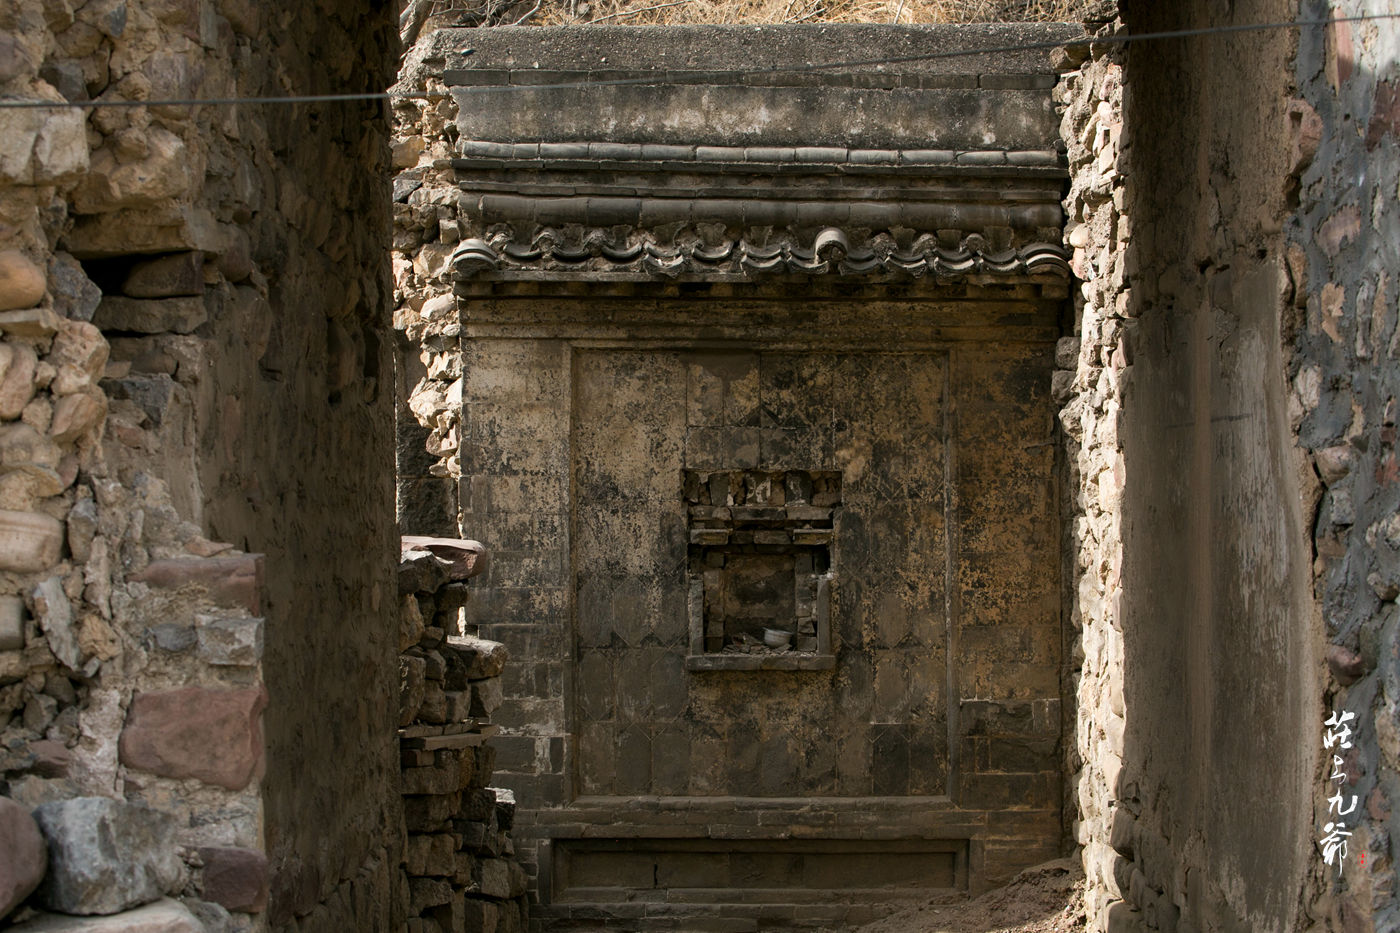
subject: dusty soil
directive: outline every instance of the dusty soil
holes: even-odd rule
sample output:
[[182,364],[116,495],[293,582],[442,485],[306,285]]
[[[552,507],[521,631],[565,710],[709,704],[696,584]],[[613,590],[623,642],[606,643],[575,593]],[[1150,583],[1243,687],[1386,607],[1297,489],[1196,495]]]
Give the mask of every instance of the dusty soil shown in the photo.
[[1076,933],[1085,929],[1083,872],[1077,859],[1059,859],[1026,869],[1004,887],[990,891],[974,899],[957,902],[933,902],[903,910],[859,929],[856,933]]

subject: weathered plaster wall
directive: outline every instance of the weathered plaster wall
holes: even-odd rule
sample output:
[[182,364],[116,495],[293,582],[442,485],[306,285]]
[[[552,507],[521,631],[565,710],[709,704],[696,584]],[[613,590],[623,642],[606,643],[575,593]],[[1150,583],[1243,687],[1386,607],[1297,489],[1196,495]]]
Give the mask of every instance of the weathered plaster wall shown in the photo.
[[[216,902],[199,908],[217,928],[386,929],[401,829],[393,732],[395,584],[387,308],[387,152],[382,104],[333,104],[317,108],[170,105],[0,112],[0,251],[4,252],[4,505],[27,532],[14,543],[2,584],[7,614],[0,686],[6,730],[5,793],[27,803],[82,794],[130,798],[174,814],[189,868],[168,892]],[[307,3],[276,9],[236,0],[154,3],[93,0],[85,4],[24,2],[0,9],[0,84],[6,97],[34,100],[152,100],[382,89],[388,82],[392,36],[388,12],[351,4]],[[211,865],[235,866],[235,892],[219,891]],[[271,554],[266,562],[210,538]]]

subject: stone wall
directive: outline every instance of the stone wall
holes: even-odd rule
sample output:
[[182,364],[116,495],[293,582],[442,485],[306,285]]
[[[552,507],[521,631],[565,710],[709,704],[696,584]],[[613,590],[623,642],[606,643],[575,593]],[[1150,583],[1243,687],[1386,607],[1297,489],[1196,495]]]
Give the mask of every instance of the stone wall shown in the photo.
[[[0,286],[5,433],[0,498],[7,524],[0,681],[6,795],[29,804],[92,796],[138,801],[172,817],[185,868],[165,889],[195,901],[213,930],[290,926],[341,930],[389,899],[390,865],[400,859],[392,699],[394,583],[387,338],[387,164],[381,104],[298,107],[152,105],[0,111]],[[278,11],[238,2],[15,3],[0,11],[0,87],[9,100],[134,101],[381,89],[387,81],[390,17],[348,5],[302,4]]]
[[[1394,761],[1386,661],[1393,654],[1396,542],[1387,536],[1394,511],[1393,299],[1395,150],[1393,92],[1382,62],[1394,61],[1394,34],[1379,24],[1331,27],[1109,46],[1064,56],[1065,133],[1073,175],[1067,235],[1083,285],[1075,342],[1063,342],[1057,388],[1064,396],[1078,579],[1072,596],[1080,629],[1078,834],[1090,879],[1091,929],[1285,929],[1308,923],[1351,929],[1384,928],[1393,905],[1388,770]],[[1124,4],[1123,18],[1135,32],[1288,19],[1289,4],[1238,4],[1227,21],[1196,5]],[[1351,732],[1324,752],[1324,718],[1345,713]],[[1383,3],[1338,6],[1336,16],[1382,11]]]
[[461,326],[452,292],[451,253],[461,238],[455,172],[447,161],[456,154],[458,104],[448,93],[440,74],[446,63],[428,41],[420,41],[407,52],[395,91],[422,95],[426,99],[396,101],[392,134],[394,222],[393,249],[397,458],[397,508],[401,531],[406,534],[457,535],[460,529],[460,411],[462,364],[460,341]]
[[466,581],[487,569],[485,549],[474,542],[434,537],[405,537],[399,572],[400,613],[399,702],[400,788],[403,796],[405,835],[402,892],[396,906],[407,915],[403,928],[410,933],[521,933],[528,928],[527,875],[515,858],[510,836],[516,804],[510,791],[491,787],[496,749],[487,742],[499,729],[487,721],[503,700],[501,675],[506,662],[505,646],[466,633],[461,611],[469,596]]
[[[1123,139],[1123,75],[1121,46],[1096,43],[1068,47],[1056,57],[1064,72],[1055,96],[1063,108],[1061,129],[1071,173],[1071,187],[1066,202],[1066,244],[1073,250],[1072,267],[1081,284],[1074,298],[1074,331],[1058,342],[1053,386],[1064,440],[1062,497],[1068,616],[1075,641],[1069,652],[1076,717],[1068,723],[1067,767],[1078,812],[1072,831],[1082,850],[1087,879],[1086,911],[1096,929],[1103,929],[1106,906],[1123,897],[1111,843],[1115,818],[1120,806],[1119,777],[1123,766],[1124,714],[1122,591],[1123,539],[1120,510],[1126,474],[1120,428],[1125,399],[1133,378],[1125,247],[1132,239],[1119,148]],[[1120,25],[1104,28],[1099,35],[1115,36],[1124,30]]]
[[[1283,233],[1287,240],[1286,327],[1289,421],[1320,482],[1303,512],[1312,542],[1311,595],[1323,622],[1327,670],[1320,707],[1314,709],[1310,745],[1323,756],[1311,778],[1313,841],[1325,840],[1329,822],[1354,835],[1332,837],[1348,845],[1330,863],[1314,856],[1304,897],[1308,919],[1349,930],[1392,929],[1400,920],[1395,888],[1397,824],[1400,686],[1396,657],[1400,571],[1400,487],[1396,449],[1397,398],[1400,394],[1400,328],[1397,324],[1400,258],[1400,114],[1396,63],[1400,52],[1394,20],[1348,23],[1301,31],[1294,68],[1297,98],[1288,102],[1289,145],[1285,195],[1293,212]],[[1376,0],[1354,0],[1306,7],[1303,15],[1343,17],[1395,12],[1394,4]],[[1352,746],[1322,750],[1322,718],[1334,712],[1347,720]]]

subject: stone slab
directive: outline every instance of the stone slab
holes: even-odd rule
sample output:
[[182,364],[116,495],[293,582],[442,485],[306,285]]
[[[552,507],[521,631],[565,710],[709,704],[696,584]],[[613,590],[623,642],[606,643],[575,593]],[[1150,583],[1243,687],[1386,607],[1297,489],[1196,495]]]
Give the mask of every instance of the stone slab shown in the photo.
[[102,797],[86,797],[40,804],[33,814],[49,846],[49,870],[36,896],[43,907],[74,915],[111,914],[150,902],[179,889],[185,876],[176,845],[176,818],[144,806]]
[[269,887],[268,860],[264,854],[255,850],[237,847],[200,847],[199,854],[203,864],[204,898],[231,910],[245,912],[261,912],[266,906]]
[[267,702],[267,693],[261,686],[237,690],[190,688],[137,694],[134,698],[119,743],[120,760],[129,767],[172,778],[194,778],[235,791],[248,786],[262,765],[263,743],[260,715]]
[[50,914],[10,928],[11,933],[206,933],[206,928],[190,911],[177,901],[164,899],[134,910],[105,916],[70,916]]
[[105,331],[121,331],[151,334],[169,332],[189,334],[207,319],[207,312],[202,297],[184,297],[152,299],[106,296],[99,304],[93,318],[94,323]]
[[235,556],[206,558],[176,558],[154,561],[131,579],[161,589],[176,589],[188,585],[204,587],[213,599],[223,604],[244,607],[254,615],[260,615],[263,584],[263,556],[259,554],[244,554]]

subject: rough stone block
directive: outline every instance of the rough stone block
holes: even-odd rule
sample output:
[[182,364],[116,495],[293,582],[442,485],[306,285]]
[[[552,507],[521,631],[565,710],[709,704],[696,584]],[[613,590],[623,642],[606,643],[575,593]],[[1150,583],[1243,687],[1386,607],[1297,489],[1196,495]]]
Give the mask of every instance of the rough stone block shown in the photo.
[[71,367],[92,380],[101,378],[110,354],[109,346],[98,328],[86,322],[75,320],[60,320],[58,331],[46,360],[61,371],[66,367]]
[[80,263],[68,253],[59,252],[54,255],[49,264],[49,290],[53,297],[53,305],[55,312],[71,320],[89,322],[102,298],[101,290],[87,276]]
[[192,627],[176,623],[162,623],[151,627],[146,630],[146,637],[157,647],[164,651],[175,653],[179,653],[189,650],[197,643],[197,637],[195,631]]
[[451,583],[439,589],[435,595],[438,618],[445,612],[452,613],[466,606],[470,599],[470,587],[462,583]]
[[[481,680],[500,676],[508,659],[505,645],[472,636],[449,636],[444,653],[452,664],[451,657],[455,654],[463,682]],[[449,672],[448,689],[463,689],[464,684],[455,682]]]
[[455,793],[444,796],[409,796],[404,798],[405,823],[409,832],[435,832],[443,827],[457,811],[461,799],[460,795]]
[[431,593],[448,581],[447,565],[429,552],[407,552],[398,567],[398,587],[400,595],[407,595],[420,592]]
[[20,251],[11,249],[0,251],[0,312],[33,307],[42,300],[46,289],[45,275],[39,267]]
[[466,916],[467,928],[485,933],[498,933],[498,927],[500,915],[500,907],[494,902],[477,898],[468,898],[464,905]]
[[178,853],[175,817],[140,805],[106,798],[88,797],[42,804],[34,810],[34,816],[47,842],[50,854],[48,873],[37,893],[38,901],[47,908],[71,914],[110,914],[147,903],[181,888],[185,873]]
[[444,564],[448,580],[462,581],[483,573],[489,565],[489,557],[486,547],[479,542],[465,539],[419,536],[403,536],[402,541],[406,556],[411,551],[427,551]]
[[268,860],[264,854],[255,850],[237,847],[200,847],[199,854],[203,864],[203,895],[205,899],[218,904],[229,910],[253,913],[260,912],[266,907],[269,888]]
[[447,691],[445,695],[446,699],[446,722],[462,722],[472,718],[472,693],[467,691]]
[[444,795],[453,793],[460,789],[462,768],[459,761],[449,758],[442,763],[431,767],[404,769],[401,773],[400,781],[402,793],[408,795]]
[[26,807],[7,798],[0,798],[0,852],[5,853],[0,859],[0,919],[7,915],[33,892],[43,878],[47,867],[47,849],[37,824]]
[[471,700],[469,713],[471,716],[488,717],[498,709],[504,701],[504,695],[503,686],[500,678],[489,678],[484,680],[472,681],[471,686]]
[[417,598],[411,594],[404,594],[401,599],[398,649],[403,651],[417,644],[423,636],[425,627],[420,605]]
[[528,887],[528,878],[520,865],[513,861],[505,859],[483,859],[478,862],[477,875],[477,887],[480,893],[486,896],[504,900],[523,895]]
[[510,790],[503,788],[487,788],[488,792],[492,793],[495,798],[495,813],[498,826],[501,831],[508,832],[512,829],[516,808],[515,794]]
[[106,415],[108,408],[106,396],[96,387],[87,387],[82,390],[61,398],[56,402],[49,432],[54,441],[61,443],[71,442],[97,427]]
[[15,650],[22,649],[24,644],[24,604],[22,598],[15,596],[2,596],[0,600],[0,650]]
[[61,578],[51,577],[37,586],[31,596],[35,613],[45,633],[45,637],[50,649],[58,660],[72,670],[81,668],[81,652],[78,643],[71,604],[63,590]]
[[499,857],[503,850],[503,834],[484,823],[457,821],[453,827],[462,838],[462,849],[487,857]]
[[417,718],[423,722],[434,723],[444,723],[448,721],[448,706],[447,697],[440,681],[429,679],[425,683],[422,703],[419,708]]
[[420,915],[429,908],[450,903],[452,899],[453,889],[449,882],[435,878],[409,878],[410,893],[410,914]]
[[260,615],[263,584],[263,554],[244,554],[234,556],[206,558],[176,558],[153,561],[131,579],[159,589],[176,589],[186,586],[198,586],[207,590],[211,598],[222,604],[243,607],[254,615]]
[[455,891],[450,902],[430,910],[429,915],[443,933],[468,933],[465,912],[465,897],[462,891]]
[[200,654],[208,663],[219,666],[239,666],[248,667],[257,665],[262,658],[263,644],[264,620],[256,617],[222,617],[206,615],[198,615],[196,631]]
[[8,336],[39,338],[49,337],[58,331],[62,319],[49,308],[33,308],[29,309],[0,312],[0,329]]
[[187,297],[156,299],[143,299],[114,296],[105,296],[94,313],[93,322],[104,331],[120,331],[140,333],[160,333],[169,332],[189,334],[206,321],[207,313],[202,297]]
[[412,655],[399,655],[399,725],[404,726],[414,721],[423,702],[426,683],[425,678],[426,662],[423,658]]
[[156,427],[164,424],[175,397],[175,381],[166,373],[149,374],[132,373],[123,378],[109,380],[104,384],[113,399],[123,399],[135,402]]
[[35,757],[29,769],[31,773],[43,778],[60,778],[68,776],[73,754],[63,742],[55,739],[43,739],[30,744],[29,751]]
[[13,933],[208,933],[206,926],[180,902],[163,898],[155,903],[132,910],[105,916],[81,917],[54,915],[46,915],[9,929]]
[[454,876],[455,870],[455,841],[453,835],[446,833],[409,835],[404,862],[410,875],[448,877]]
[[194,778],[232,790],[240,790],[250,783],[262,762],[263,743],[260,715],[267,702],[267,693],[260,687],[235,690],[188,688],[135,695],[119,741],[120,761],[129,767],[173,778]]
[[0,344],[0,417],[7,419],[17,419],[35,394],[38,359],[34,350],[25,344]]
[[162,298],[188,296],[202,296],[204,292],[203,253],[198,251],[188,251],[159,257],[135,263],[124,280],[121,291],[124,295],[134,298]]
[[[0,570],[24,573],[41,571],[53,566],[58,562],[64,536],[64,525],[48,515],[0,509]],[[0,418],[5,416],[0,410]]]

